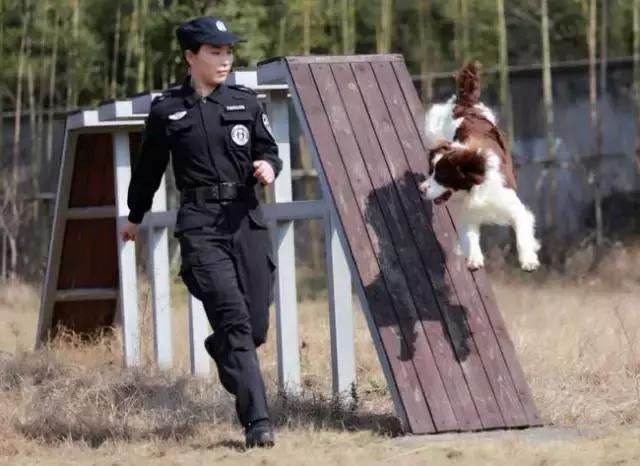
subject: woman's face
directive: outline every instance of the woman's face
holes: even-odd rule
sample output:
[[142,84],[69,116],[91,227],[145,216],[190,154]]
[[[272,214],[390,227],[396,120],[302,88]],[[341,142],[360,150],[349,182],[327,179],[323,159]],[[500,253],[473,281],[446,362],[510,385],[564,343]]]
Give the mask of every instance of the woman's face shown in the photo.
[[196,54],[187,49],[185,56],[191,70],[191,75],[198,81],[211,86],[215,86],[224,83],[232,67],[234,57],[232,45],[217,45],[203,44]]

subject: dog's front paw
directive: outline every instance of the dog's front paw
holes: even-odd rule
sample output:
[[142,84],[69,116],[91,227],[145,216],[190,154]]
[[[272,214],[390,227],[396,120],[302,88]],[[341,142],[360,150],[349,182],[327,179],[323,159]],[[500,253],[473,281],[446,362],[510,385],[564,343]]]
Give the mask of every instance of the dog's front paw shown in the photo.
[[533,252],[532,254],[525,256],[520,259],[521,269],[527,272],[532,272],[538,269],[540,265],[537,255]]
[[472,256],[468,257],[466,262],[467,266],[467,267],[470,271],[474,271],[484,267],[484,258],[481,254],[477,256]]

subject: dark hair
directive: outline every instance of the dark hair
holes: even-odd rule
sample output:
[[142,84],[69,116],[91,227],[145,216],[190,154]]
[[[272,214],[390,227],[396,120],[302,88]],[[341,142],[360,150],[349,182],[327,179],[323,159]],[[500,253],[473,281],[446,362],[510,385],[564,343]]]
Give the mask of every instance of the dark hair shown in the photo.
[[200,43],[192,43],[187,45],[182,49],[183,54],[188,50],[192,51],[195,54],[197,54],[202,46],[204,44]]
[[182,50],[182,59],[184,63],[184,64],[188,66],[189,64],[186,58],[186,51],[189,50],[193,53],[196,54],[198,53],[203,44],[201,43],[197,43],[193,42],[195,43],[187,44]]

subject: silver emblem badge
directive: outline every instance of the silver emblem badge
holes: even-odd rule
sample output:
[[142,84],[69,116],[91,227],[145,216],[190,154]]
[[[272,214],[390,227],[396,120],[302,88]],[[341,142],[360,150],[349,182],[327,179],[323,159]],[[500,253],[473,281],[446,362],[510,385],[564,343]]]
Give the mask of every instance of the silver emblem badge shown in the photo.
[[182,119],[187,113],[187,111],[179,111],[172,114],[168,117],[169,119],[174,121]]
[[240,146],[243,146],[247,144],[249,140],[249,131],[247,127],[241,124],[236,124],[238,125],[233,126],[231,130],[231,137],[234,143]]
[[219,19],[216,23],[216,26],[219,31],[227,31],[226,25],[221,21]]

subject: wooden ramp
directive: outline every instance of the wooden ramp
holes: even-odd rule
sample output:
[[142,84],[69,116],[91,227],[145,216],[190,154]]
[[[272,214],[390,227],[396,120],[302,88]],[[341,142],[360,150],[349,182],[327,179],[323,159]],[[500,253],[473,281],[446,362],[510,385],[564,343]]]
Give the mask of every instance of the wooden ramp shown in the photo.
[[415,433],[481,430],[539,425],[540,421],[528,386],[484,272],[468,273],[462,258],[453,253],[457,237],[450,214],[445,207],[435,207],[420,196],[418,185],[427,172],[426,143],[421,136],[422,107],[401,55],[289,57],[269,60],[258,65],[259,83],[286,82],[315,159],[325,199],[331,199],[341,226],[342,242],[350,257],[352,270],[396,407],[397,412],[406,430]]

